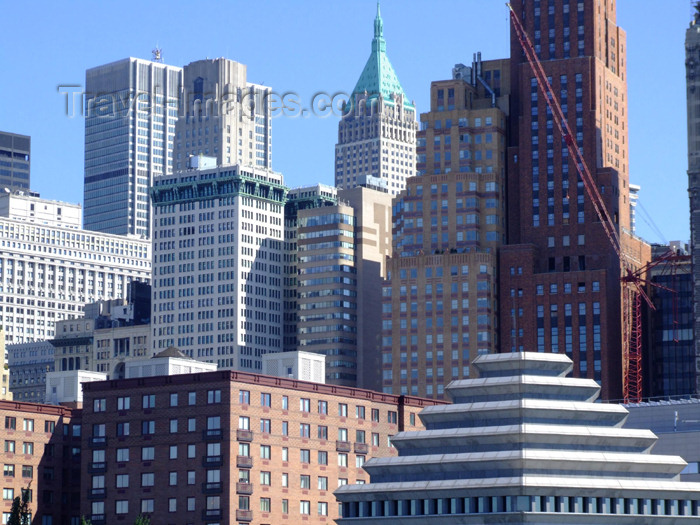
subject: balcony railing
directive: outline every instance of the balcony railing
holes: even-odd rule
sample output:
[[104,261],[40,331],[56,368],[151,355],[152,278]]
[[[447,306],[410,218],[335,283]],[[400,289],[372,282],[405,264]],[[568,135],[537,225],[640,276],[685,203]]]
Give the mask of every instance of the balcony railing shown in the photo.
[[368,445],[365,443],[354,443],[354,452],[357,454],[364,454],[368,453],[369,449]]
[[88,499],[101,499],[105,498],[106,494],[106,489],[104,488],[93,488],[89,490],[88,495]]
[[336,441],[336,451],[341,452],[351,452],[352,448],[352,446],[350,442],[346,441]]
[[203,431],[203,439],[206,441],[221,440],[223,436],[223,432],[222,429],[207,429]]
[[91,473],[98,473],[105,472],[106,470],[106,463],[104,462],[93,462],[88,464],[88,472]]
[[202,518],[205,520],[218,520],[222,518],[222,513],[221,509],[206,509],[202,511]]
[[90,447],[103,447],[107,445],[107,437],[105,436],[94,436],[90,438],[89,443]]
[[204,456],[202,462],[204,467],[222,466],[223,462],[223,458],[220,454],[216,456]]
[[249,442],[253,440],[253,432],[249,430],[238,429],[237,432],[237,440],[240,441]]
[[205,494],[217,494],[222,492],[222,482],[206,482],[202,484],[202,492]]
[[250,510],[243,510],[237,509],[236,512],[236,520],[240,522],[241,521],[245,521],[249,522],[253,520],[253,512]]
[[253,493],[253,486],[251,483],[241,482],[237,482],[236,485],[236,492],[239,494],[249,495]]
[[253,458],[249,456],[244,456],[238,455],[236,460],[236,464],[238,468],[252,468],[253,466]]

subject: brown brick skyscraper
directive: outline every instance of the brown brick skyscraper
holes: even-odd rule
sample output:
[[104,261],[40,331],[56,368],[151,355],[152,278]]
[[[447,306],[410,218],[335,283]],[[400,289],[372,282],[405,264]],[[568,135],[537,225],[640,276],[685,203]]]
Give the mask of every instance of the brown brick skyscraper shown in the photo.
[[[500,270],[501,350],[564,352],[574,360],[574,375],[593,378],[601,383],[603,398],[620,398],[622,385],[622,344],[620,262],[601,225],[538,87],[514,31],[511,29],[511,67],[512,93],[508,188],[508,246],[503,246]],[[614,0],[517,0],[512,4],[536,50],[573,133],[626,247],[642,263],[645,245],[629,236],[629,168],[627,138],[626,35],[617,25]]]

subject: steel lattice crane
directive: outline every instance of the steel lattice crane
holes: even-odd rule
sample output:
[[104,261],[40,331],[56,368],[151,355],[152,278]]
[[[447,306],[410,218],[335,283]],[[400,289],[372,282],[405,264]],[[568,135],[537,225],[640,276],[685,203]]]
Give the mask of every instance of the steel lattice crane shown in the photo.
[[643,266],[625,251],[619,233],[573,136],[564,113],[532,44],[512,6],[508,3],[511,21],[522,49],[533,71],[539,88],[552,114],[552,119],[566,144],[570,157],[574,162],[576,169],[603,229],[620,261],[622,294],[623,335],[622,339],[623,351],[622,359],[623,369],[623,397],[625,403],[641,402],[642,393],[642,299],[652,309],[656,309],[644,288],[649,285],[664,287],[649,282],[645,277],[651,268],[671,259],[675,254],[672,250],[655,261]]

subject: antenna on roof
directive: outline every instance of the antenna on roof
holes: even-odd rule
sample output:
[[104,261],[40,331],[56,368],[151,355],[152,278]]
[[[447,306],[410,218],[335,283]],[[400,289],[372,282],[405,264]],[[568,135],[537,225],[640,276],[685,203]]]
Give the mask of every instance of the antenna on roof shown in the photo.
[[163,62],[162,57],[162,49],[158,47],[158,45],[156,45],[156,46],[152,51],[153,61],[161,63]]

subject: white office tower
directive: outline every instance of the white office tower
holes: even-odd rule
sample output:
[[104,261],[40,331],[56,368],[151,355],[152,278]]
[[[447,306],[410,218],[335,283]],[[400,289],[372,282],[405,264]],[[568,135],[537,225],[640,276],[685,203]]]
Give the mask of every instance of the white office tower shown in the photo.
[[391,443],[398,449],[399,457],[372,458],[362,467],[370,474],[370,484],[342,486],[334,493],[342,504],[342,518],[336,521],[340,525],[375,525],[380,523],[463,524],[505,523],[514,524],[695,524],[700,520],[700,483],[680,482],[679,474],[687,464],[680,457],[650,454],[657,437],[651,431],[621,428],[629,412],[621,405],[594,403],[601,389],[594,380],[568,377],[574,363],[563,354],[523,353],[480,355],[473,363],[482,376],[478,379],[452,381],[444,390],[454,403],[427,407],[419,415],[427,430],[397,433]]
[[282,273],[284,204],[287,192],[280,173],[249,167],[229,166],[203,170],[192,169],[157,179],[152,192],[154,211],[154,271],[151,320],[153,348],[158,351],[174,346],[190,357],[217,364],[221,368],[261,372],[263,353],[282,351],[283,277]]
[[173,149],[182,77],[182,68],[131,57],[86,70],[85,117],[84,220],[85,229],[107,233],[150,237],[150,220],[149,191],[155,176],[173,171]]
[[346,105],[338,129],[338,142],[335,148],[335,186],[345,190],[364,184],[368,176],[380,179],[393,197],[405,188],[405,179],[416,175],[416,135],[418,128],[415,105],[409,100],[402,87],[386,53],[386,42],[383,36],[383,22],[377,5],[371,53]]
[[55,335],[55,323],[60,320],[79,316],[86,303],[125,297],[130,281],[151,282],[151,243],[147,240],[101,233],[80,229],[81,210],[79,205],[47,200],[18,193],[0,193],[0,316],[3,320],[8,345],[50,339]]
[[246,82],[247,66],[224,58],[194,61],[183,68],[182,114],[177,123],[177,137],[175,147],[175,166],[177,170],[188,168],[187,159],[192,156],[203,155],[216,158],[218,165],[237,165],[271,168],[271,131],[268,98],[272,88]]

